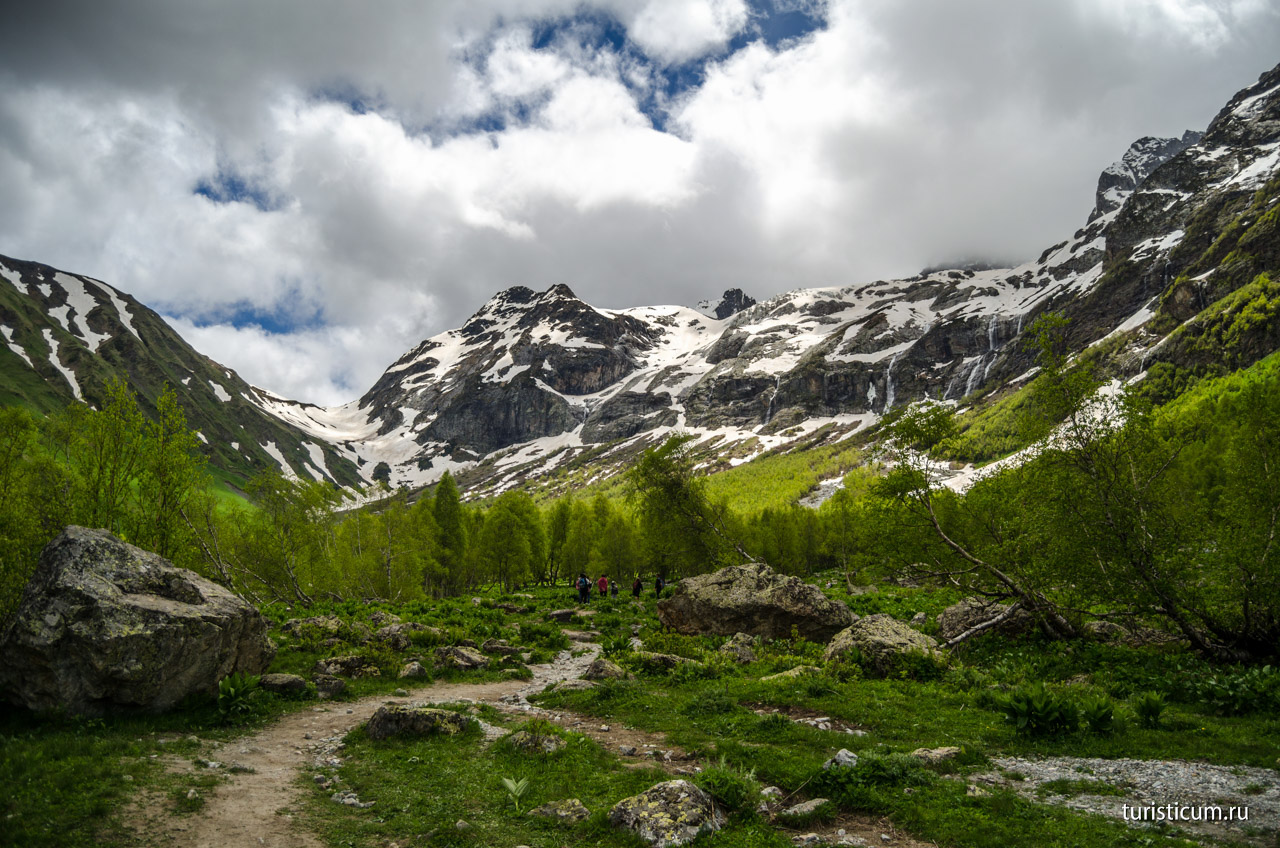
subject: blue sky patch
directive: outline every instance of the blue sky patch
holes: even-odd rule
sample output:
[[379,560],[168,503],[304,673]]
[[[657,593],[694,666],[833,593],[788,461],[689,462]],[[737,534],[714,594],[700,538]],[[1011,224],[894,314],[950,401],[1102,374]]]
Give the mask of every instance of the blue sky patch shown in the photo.
[[269,193],[242,176],[224,167],[220,167],[218,173],[212,177],[199,180],[193,190],[194,194],[205,197],[216,203],[249,203],[261,211],[271,211],[279,207]]

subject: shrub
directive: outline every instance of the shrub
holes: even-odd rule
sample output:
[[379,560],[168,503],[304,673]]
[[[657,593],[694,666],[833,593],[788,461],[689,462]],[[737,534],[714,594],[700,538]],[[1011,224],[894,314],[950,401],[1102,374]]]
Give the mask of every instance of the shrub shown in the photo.
[[739,709],[738,702],[724,691],[716,690],[698,697],[681,708],[681,712],[690,716],[700,716],[722,714],[733,712]]
[[1115,729],[1114,718],[1114,709],[1109,699],[1104,696],[1100,696],[1082,703],[1080,712],[1086,727],[1093,733],[1106,735],[1110,733]]
[[722,757],[718,764],[705,769],[693,778],[693,782],[711,795],[714,799],[731,813],[742,814],[750,814],[754,812],[759,789],[755,781],[754,769],[746,772],[734,768]]
[[217,707],[220,717],[229,724],[248,719],[256,711],[260,680],[258,676],[237,672],[222,679],[218,685]]
[[1079,710],[1070,699],[1047,690],[1041,682],[1033,686],[1016,690],[997,700],[998,708],[1019,733],[1031,736],[1043,736],[1074,732],[1079,724]]
[[1161,722],[1161,717],[1167,706],[1165,699],[1161,694],[1153,691],[1147,691],[1134,696],[1133,703],[1134,710],[1142,726],[1149,729],[1157,729]]

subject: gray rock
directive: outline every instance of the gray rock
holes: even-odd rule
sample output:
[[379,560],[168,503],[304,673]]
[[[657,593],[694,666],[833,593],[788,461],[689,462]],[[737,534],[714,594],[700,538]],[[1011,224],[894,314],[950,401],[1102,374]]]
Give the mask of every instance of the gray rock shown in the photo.
[[471,717],[451,711],[427,707],[414,707],[406,705],[386,705],[379,708],[369,720],[366,731],[370,738],[380,740],[395,736],[455,735],[468,729],[475,722]]
[[682,665],[702,665],[695,660],[671,654],[641,651],[635,651],[633,655],[638,660],[645,665],[654,668],[659,668],[665,670],[670,670]]
[[723,827],[726,818],[706,792],[685,780],[674,780],[658,784],[638,795],[622,800],[610,810],[609,821],[613,826],[630,831],[657,848],[666,848],[688,844],[701,835],[714,832]]
[[952,746],[946,746],[931,749],[925,748],[917,748],[910,753],[910,756],[930,764],[935,764],[947,761],[953,759],[961,753],[961,748]]
[[317,661],[313,671],[317,674],[348,677],[354,679],[364,677],[380,677],[380,669],[367,658],[355,655],[345,655],[332,657]]
[[411,661],[403,666],[398,675],[398,679],[422,679],[430,676],[429,672],[419,661]]
[[520,653],[521,649],[517,647],[513,647],[508,644],[506,640],[501,640],[490,638],[480,645],[480,650],[489,654],[497,654],[501,656],[512,656]]
[[851,768],[856,766],[858,762],[858,756],[854,753],[846,749],[840,749],[835,755],[824,763],[823,770],[829,770],[835,768]]
[[318,673],[313,676],[313,681],[317,688],[317,694],[320,699],[329,699],[341,695],[346,689],[346,681],[339,677],[325,673]]
[[398,623],[402,620],[398,615],[380,610],[378,610],[369,615],[369,624],[375,628],[380,628],[394,623]]
[[[962,600],[944,609],[938,616],[939,634],[944,641],[952,639],[973,627],[990,620],[1007,611],[1011,605],[993,602],[982,598],[975,597]],[[1031,617],[1023,611],[1019,612],[988,632],[997,632],[1009,635],[1013,635],[1027,631],[1033,624]]]
[[780,814],[785,817],[803,817],[811,815],[817,812],[822,807],[831,803],[828,798],[816,798],[797,804],[782,811]]
[[464,670],[482,669],[488,667],[489,659],[474,648],[457,645],[440,647],[435,650],[435,664],[437,668],[448,667]]
[[254,607],[220,586],[102,531],[70,526],[46,547],[17,607],[0,634],[0,689],[13,701],[35,711],[64,710],[71,713],[97,715],[121,711],[159,712],[169,709],[190,695],[216,693],[219,680],[234,672],[263,673],[276,651],[267,635],[268,623]]
[[304,619],[288,619],[281,628],[282,633],[292,636],[300,636],[308,629],[334,636],[339,632],[343,625],[342,619],[334,615],[312,617]]
[[594,660],[583,674],[584,679],[595,681],[607,679],[624,679],[629,676],[627,672],[615,663],[602,657]]
[[1099,641],[1111,642],[1122,641],[1130,635],[1129,631],[1114,622],[1097,620],[1086,622],[1083,626],[1084,632],[1090,637]]
[[738,664],[747,664],[755,662],[757,658],[753,649],[754,639],[748,634],[740,632],[729,639],[719,650],[723,653],[729,654]]
[[546,803],[529,811],[530,815],[548,818],[565,823],[576,823],[589,818],[590,812],[579,799],[573,798],[560,801]]
[[852,622],[852,614],[844,604],[827,598],[818,588],[809,585],[795,577],[780,575],[763,563],[725,567],[712,573],[683,579],[676,585],[673,596],[658,603],[658,616],[664,625],[684,634],[708,634],[733,635],[739,632],[766,638],[790,638],[793,628],[801,637],[824,642]]
[[306,680],[298,675],[277,673],[262,675],[260,679],[261,689],[278,694],[293,695],[300,694],[306,691]]
[[788,670],[770,675],[760,678],[761,682],[782,681],[789,680],[811,674],[820,674],[823,670],[817,666],[801,665]]
[[394,623],[382,627],[374,633],[374,638],[384,642],[393,650],[400,651],[406,651],[412,646],[411,633],[428,633],[438,638],[443,638],[443,632],[436,628],[427,626],[417,622],[406,622],[404,623]]
[[508,742],[514,749],[527,753],[533,753],[550,754],[560,750],[567,744],[562,737],[552,734],[531,733],[524,730],[519,730],[506,737]]
[[552,610],[546,614],[546,619],[560,623],[566,623],[570,621],[573,616],[578,614],[579,610],[572,608]]
[[623,756],[627,756],[629,757],[637,755],[637,748],[629,745],[619,745],[619,753]]
[[945,662],[945,657],[937,648],[936,640],[885,614],[876,614],[864,617],[836,635],[829,644],[824,654],[824,660],[830,661],[841,658],[854,648],[875,669],[882,673],[889,673],[905,654],[919,653],[940,662]]

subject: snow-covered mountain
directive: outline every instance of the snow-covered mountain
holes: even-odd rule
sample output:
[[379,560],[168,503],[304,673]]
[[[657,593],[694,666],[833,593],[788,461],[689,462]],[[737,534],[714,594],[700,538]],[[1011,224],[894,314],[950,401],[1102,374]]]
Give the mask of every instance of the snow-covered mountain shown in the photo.
[[[827,438],[840,438],[906,402],[927,397],[964,404],[987,389],[1019,383],[1032,373],[1032,355],[1019,342],[1034,317],[1058,310],[1072,320],[1073,344],[1080,349],[1114,336],[1116,367],[1133,374],[1165,353],[1176,358],[1178,328],[1194,315],[1177,306],[1189,270],[1195,289],[1214,289],[1206,305],[1277,265],[1275,231],[1255,233],[1269,249],[1227,272],[1205,250],[1258,222],[1237,220],[1260,203],[1272,210],[1280,142],[1280,71],[1273,71],[1231,101],[1204,134],[1189,132],[1176,139],[1142,138],[1099,178],[1096,207],[1084,227],[1029,262],[1009,269],[932,271],[904,279],[792,291],[717,317],[678,306],[610,310],[593,308],[561,285],[540,293],[518,286],[496,295],[462,327],[426,340],[391,366],[365,397],[338,409],[322,409],[258,395],[264,408],[318,439],[349,446],[369,470],[386,461],[392,481],[417,486],[436,480],[445,469],[466,470],[473,487],[492,490],[583,457],[627,457],[635,445],[678,430],[718,444],[738,460],[822,430]],[[1158,313],[1164,317],[1159,330],[1150,330]]]
[[[1033,355],[1020,342],[1035,317],[1052,310],[1068,317],[1072,349],[1093,351],[1115,375],[1132,379],[1158,364],[1195,373],[1223,365],[1225,353],[1206,341],[1233,308],[1225,297],[1280,269],[1280,67],[1234,97],[1204,132],[1171,139],[1142,138],[1098,178],[1096,207],[1079,231],[1017,267],[930,270],[910,278],[786,292],[759,303],[732,289],[717,309],[660,306],[614,310],[594,308],[561,284],[539,293],[518,285],[496,295],[460,327],[425,340],[390,366],[364,397],[336,409],[297,403],[245,385],[213,364],[198,378],[295,433],[291,454],[275,456],[257,436],[251,444],[294,474],[350,472],[370,481],[383,474],[394,484],[425,486],[452,469],[473,493],[493,492],[537,476],[586,468],[586,476],[614,473],[645,444],[676,431],[689,433],[733,463],[792,443],[842,439],[900,405],[925,397],[966,405],[991,392],[1018,386],[1034,372]],[[0,321],[13,354],[53,383],[67,364],[106,348],[98,334],[124,339],[128,329],[108,328],[110,294],[84,295],[78,279],[63,295],[43,296],[47,327],[16,333],[0,302]],[[1280,318],[1239,328],[1229,367],[1240,367],[1280,347]],[[15,286],[30,300],[59,275],[51,269],[24,271]],[[47,330],[69,347],[52,356],[38,338]],[[88,296],[99,302],[82,312],[78,299]],[[22,264],[4,260],[9,275]]]

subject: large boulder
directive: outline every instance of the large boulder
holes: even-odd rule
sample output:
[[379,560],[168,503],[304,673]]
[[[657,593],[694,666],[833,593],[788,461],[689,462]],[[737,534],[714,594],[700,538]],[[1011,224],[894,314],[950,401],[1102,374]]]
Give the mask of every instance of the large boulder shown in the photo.
[[725,818],[710,796],[700,788],[684,780],[675,780],[657,784],[639,795],[624,799],[614,806],[608,815],[611,825],[631,831],[657,848],[666,848],[688,844],[701,835],[719,830],[724,824]]
[[820,590],[795,577],[780,575],[763,563],[725,567],[713,573],[683,579],[677,584],[673,596],[658,603],[658,614],[662,624],[684,634],[733,635],[740,632],[769,639],[790,637],[793,629],[801,636],[811,640],[825,642],[853,621],[852,613],[844,604],[827,598]]
[[218,681],[231,673],[261,674],[272,660],[276,649],[267,636],[268,623],[254,607],[224,588],[145,550],[126,544],[105,531],[70,526],[46,547],[17,608],[0,630],[0,689],[12,700],[36,711],[64,710],[70,713],[96,715],[127,711],[162,712],[192,695],[216,693]]
[[[974,627],[989,621],[1007,612],[1011,605],[1003,604],[978,597],[970,597],[962,600],[944,609],[938,616],[939,634],[944,641],[948,641],[964,633]],[[1009,618],[987,632],[998,632],[1009,635],[1025,632],[1034,624],[1031,616],[1024,611],[1020,610]]]
[[823,658],[828,661],[843,659],[853,650],[870,666],[881,673],[893,672],[905,657],[913,654],[922,656],[940,664],[945,664],[945,657],[937,648],[936,640],[885,614],[876,614],[861,618],[852,625],[835,636],[828,645]]
[[380,740],[395,736],[458,735],[473,726],[474,721],[471,717],[452,711],[428,707],[400,705],[386,705],[379,708],[368,721],[365,731],[370,738]]

